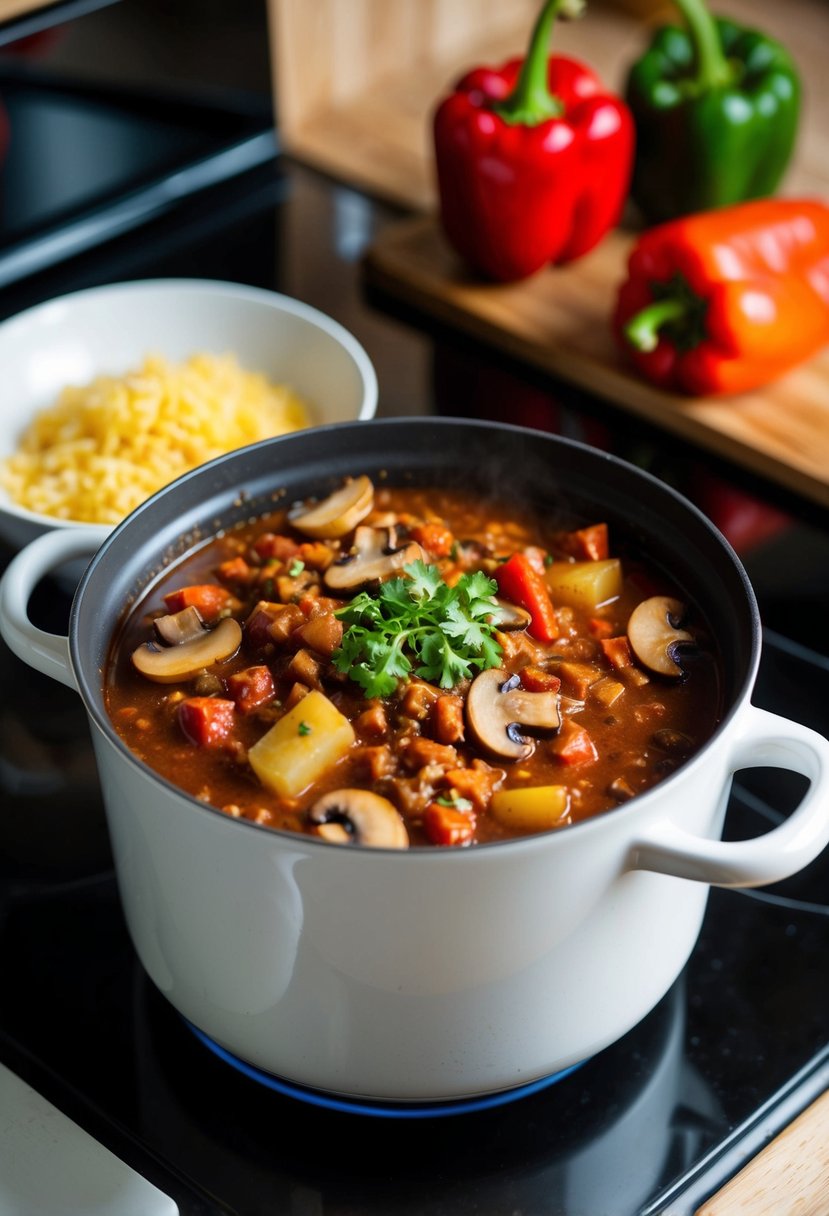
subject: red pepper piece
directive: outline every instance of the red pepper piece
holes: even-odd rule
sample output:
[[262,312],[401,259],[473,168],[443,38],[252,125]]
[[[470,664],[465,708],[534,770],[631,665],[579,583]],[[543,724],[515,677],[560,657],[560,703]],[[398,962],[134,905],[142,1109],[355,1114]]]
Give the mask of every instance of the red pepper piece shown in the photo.
[[254,571],[241,555],[220,563],[216,571],[217,577],[225,584],[246,587],[252,580]]
[[472,840],[475,830],[475,820],[473,815],[466,811],[434,802],[429,803],[424,813],[424,831],[431,842],[436,845],[451,846],[463,845]]
[[525,278],[548,264],[571,261],[590,251],[618,220],[627,195],[632,166],[635,129],[625,102],[608,92],[589,68],[570,58],[546,55],[552,28],[565,0],[546,0],[536,24],[526,58],[510,60],[499,69],[483,67],[466,74],[438,107],[434,119],[434,142],[442,224],[449,242],[472,267],[489,278],[505,282]]
[[628,276],[620,291],[613,321],[618,341],[645,378],[662,387],[694,395],[740,393],[766,384],[815,354],[829,341],[829,207],[817,200],[763,199],[690,216],[653,228],[638,240],[629,259]]
[[260,665],[247,668],[228,677],[227,686],[239,712],[246,714],[275,698],[275,688],[272,674],[267,666]]
[[516,553],[494,571],[494,576],[501,595],[530,613],[532,619],[527,631],[537,640],[547,642],[554,640],[560,635],[550,595],[543,578],[534,568],[528,558],[523,553]]
[[609,539],[607,523],[600,523],[566,533],[557,540],[557,546],[562,552],[579,560],[606,560],[609,556]]
[[189,740],[199,746],[211,747],[221,744],[231,732],[234,724],[235,706],[233,701],[214,697],[192,697],[180,703],[178,709],[178,719],[182,730]]
[[578,725],[569,719],[565,719],[559,733],[550,746],[551,751],[555,754],[560,762],[572,766],[593,763],[598,760],[598,753],[595,744],[586,729]]
[[170,614],[191,606],[196,607],[205,622],[214,619],[231,601],[232,597],[226,588],[215,584],[204,584],[184,587],[165,595],[164,602]]

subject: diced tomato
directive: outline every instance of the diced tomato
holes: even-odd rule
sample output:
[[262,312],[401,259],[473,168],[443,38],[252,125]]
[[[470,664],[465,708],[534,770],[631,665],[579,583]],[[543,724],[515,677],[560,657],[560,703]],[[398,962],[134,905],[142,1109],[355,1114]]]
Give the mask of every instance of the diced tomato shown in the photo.
[[342,644],[343,624],[331,613],[316,615],[297,628],[292,636],[318,653],[329,657]]
[[633,660],[628,639],[625,635],[615,637],[603,638],[600,643],[605,656],[612,667],[618,670],[632,665]]
[[232,700],[210,697],[192,697],[180,703],[178,709],[178,719],[182,730],[189,740],[199,746],[212,747],[222,743],[233,729],[235,717],[235,705]]
[[217,569],[217,575],[222,583],[246,587],[253,579],[253,570],[241,555],[220,563]]
[[609,556],[609,541],[607,523],[600,523],[567,533],[559,539],[559,546],[564,553],[579,560],[606,560]]
[[561,686],[561,679],[556,675],[539,667],[528,665],[520,670],[520,678],[522,687],[528,691],[535,692],[558,692]]
[[503,772],[490,766],[484,761],[475,759],[471,768],[460,768],[447,771],[445,775],[446,782],[459,796],[472,802],[475,808],[483,812],[488,806],[494,789],[503,779]]
[[451,694],[447,694],[439,697],[433,704],[432,713],[434,732],[439,744],[454,744],[464,740],[464,724],[463,701],[461,697]]
[[428,522],[416,526],[410,531],[411,539],[418,543],[434,557],[447,557],[451,554],[455,539],[451,531],[443,525],[435,522]]
[[558,735],[551,745],[551,749],[562,763],[575,766],[583,764],[594,763],[598,758],[598,753],[591,737],[585,728],[578,725],[569,719],[565,719]]
[[607,638],[613,634],[614,626],[610,621],[597,617],[590,619],[588,625],[591,635],[598,639]]
[[516,553],[494,571],[494,575],[501,595],[529,612],[532,618],[527,632],[536,640],[546,642],[554,640],[560,635],[551,598],[543,578],[524,554]]
[[305,566],[311,569],[324,570],[328,568],[334,559],[334,552],[329,546],[319,541],[302,543],[299,547],[296,555],[297,559],[303,562]]
[[228,677],[227,683],[229,691],[240,713],[247,714],[275,698],[275,688],[272,674],[267,666],[260,665],[247,668]]
[[169,612],[174,613],[191,606],[195,607],[205,621],[213,620],[231,603],[232,597],[226,588],[215,584],[190,585],[164,595],[164,602]]
[[444,745],[423,736],[416,736],[410,738],[405,749],[402,753],[403,764],[411,771],[416,771],[423,767],[432,765],[446,767],[457,765],[458,757],[455,748],[449,745]]
[[294,557],[299,551],[299,544],[292,538],[272,533],[267,531],[255,540],[252,547],[255,553],[264,560],[273,559],[284,561]]
[[435,845],[452,846],[462,845],[470,841],[474,835],[475,827],[475,818],[471,813],[433,801],[426,808],[423,822],[424,830],[430,841]]

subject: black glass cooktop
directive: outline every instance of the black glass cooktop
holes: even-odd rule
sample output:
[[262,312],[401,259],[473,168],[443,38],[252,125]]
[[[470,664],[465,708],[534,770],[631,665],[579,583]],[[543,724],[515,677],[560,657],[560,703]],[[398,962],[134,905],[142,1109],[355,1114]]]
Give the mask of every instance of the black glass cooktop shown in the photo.
[[[2,687],[17,689],[14,719],[8,716],[0,772],[4,810],[0,930],[0,1059],[177,1202],[183,1216],[232,1212],[245,1216],[344,1216],[394,1213],[439,1216],[520,1213],[524,1216],[641,1216],[647,1213],[690,1213],[772,1134],[826,1086],[829,1067],[829,856],[787,882],[760,892],[713,891],[700,941],[683,975],[661,1004],[628,1036],[549,1089],[491,1111],[413,1122],[334,1113],[277,1094],[235,1071],[202,1044],[146,979],[133,954],[120,913],[83,712],[74,694],[27,670],[3,648],[0,657]],[[829,709],[823,694],[829,662],[776,635],[768,634],[756,702],[829,734]],[[800,778],[766,770],[743,775],[731,799],[727,829],[733,837],[763,832],[795,804]]]

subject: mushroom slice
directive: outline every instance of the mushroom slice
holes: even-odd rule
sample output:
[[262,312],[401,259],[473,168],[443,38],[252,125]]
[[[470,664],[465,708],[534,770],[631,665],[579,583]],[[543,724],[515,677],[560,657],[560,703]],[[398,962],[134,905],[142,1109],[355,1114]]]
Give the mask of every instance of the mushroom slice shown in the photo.
[[531,614],[524,609],[500,598],[495,596],[495,608],[488,618],[489,623],[497,629],[507,632],[525,630],[531,621]]
[[402,817],[390,801],[370,791],[354,788],[345,788],[332,791],[319,798],[310,808],[307,814],[308,822],[315,827],[315,834],[332,843],[358,844],[370,847],[407,848],[410,841]]
[[695,643],[693,635],[678,626],[686,614],[686,607],[680,600],[665,596],[655,596],[642,601],[633,611],[628,622],[627,633],[629,642],[635,656],[647,669],[662,675],[675,678],[681,677],[683,673],[675,658],[675,651],[678,646]]
[[301,507],[289,514],[290,523],[302,533],[313,538],[326,539],[336,539],[351,531],[373,508],[374,494],[373,484],[367,476],[363,475],[349,481],[326,498],[308,507]]
[[133,665],[141,674],[158,683],[174,683],[194,677],[207,668],[232,657],[241,646],[242,632],[239,622],[229,617],[222,620],[215,628],[202,630],[200,634],[182,643],[161,648],[152,643],[145,643],[137,648],[131,656]]
[[504,759],[521,760],[528,758],[535,748],[535,742],[521,735],[521,726],[554,731],[561,725],[558,692],[531,692],[521,688],[519,675],[510,676],[504,669],[491,668],[477,675],[469,689],[466,702],[466,719],[471,734],[480,746]]
[[156,619],[152,624],[159,641],[166,646],[180,645],[200,636],[205,630],[203,618],[195,606],[191,605],[175,613],[167,614]]
[[329,566],[324,575],[324,582],[329,589],[335,591],[353,590],[370,582],[382,579],[418,559],[424,559],[424,552],[419,544],[412,542],[397,548],[395,528],[373,528],[363,525],[355,529],[353,551]]

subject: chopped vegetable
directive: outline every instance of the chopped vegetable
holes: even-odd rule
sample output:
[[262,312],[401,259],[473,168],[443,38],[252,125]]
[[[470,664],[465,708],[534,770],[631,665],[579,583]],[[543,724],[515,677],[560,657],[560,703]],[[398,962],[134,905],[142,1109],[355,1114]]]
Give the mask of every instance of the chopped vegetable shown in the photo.
[[[475,818],[471,811],[471,803],[460,799],[456,800],[434,800],[427,807],[424,814],[423,826],[430,843],[442,846],[456,846],[469,843],[475,835]],[[465,801],[465,806],[460,805]]]
[[553,641],[558,637],[559,631],[549,590],[542,575],[538,572],[525,554],[515,553],[495,571],[495,577],[500,595],[530,612],[531,620],[527,631],[539,641]]
[[491,808],[492,814],[504,827],[519,832],[543,832],[560,825],[569,812],[569,792],[566,786],[560,785],[534,786],[498,790],[492,795]]
[[622,569],[618,557],[609,559],[566,562],[554,562],[546,572],[546,583],[557,603],[584,610],[593,613],[600,606],[618,597],[622,590]]
[[249,713],[274,699],[275,689],[273,678],[268,666],[259,665],[246,668],[229,676],[227,680],[227,687],[240,713]]
[[169,612],[174,613],[191,606],[195,607],[205,621],[213,620],[232,603],[232,597],[226,588],[215,584],[204,584],[184,587],[165,595],[164,602]]
[[375,595],[364,591],[335,614],[347,624],[341,647],[333,653],[335,669],[350,676],[371,697],[389,695],[396,689],[398,681],[414,674],[449,689],[478,671],[498,664],[502,650],[494,638],[494,628],[486,619],[492,613],[495,585],[481,571],[463,575],[452,588],[444,582],[437,567],[417,561],[404,566],[405,575],[382,583]]
[[317,780],[347,752],[355,740],[352,726],[327,697],[319,691],[311,691],[249,749],[248,758],[255,773],[263,785],[281,797],[296,797],[313,782]]
[[193,697],[181,702],[178,707],[178,720],[182,730],[189,740],[198,746],[211,747],[218,745],[229,735],[234,726],[235,706],[233,701],[219,698],[207,697]]
[[590,735],[586,729],[569,719],[565,719],[557,736],[550,745],[551,749],[562,763],[572,765],[592,764],[598,760],[598,752]]

